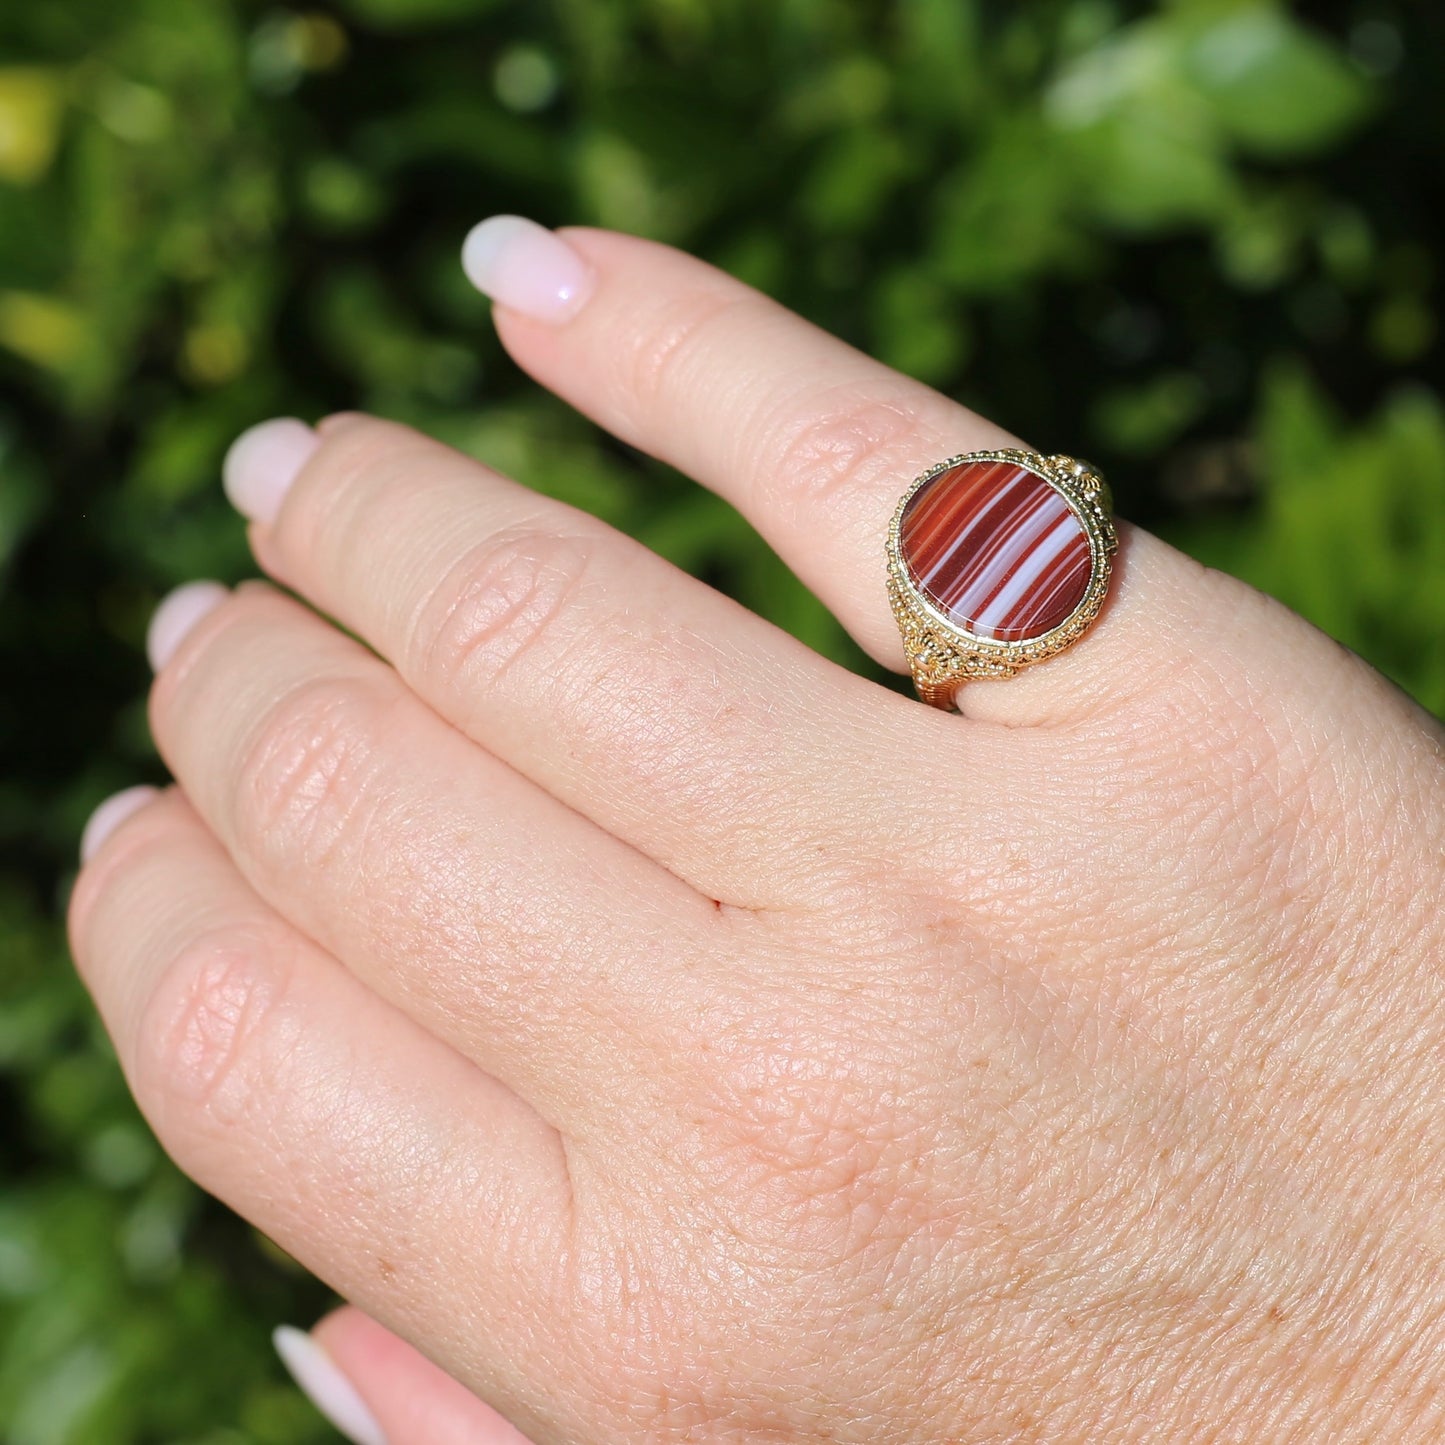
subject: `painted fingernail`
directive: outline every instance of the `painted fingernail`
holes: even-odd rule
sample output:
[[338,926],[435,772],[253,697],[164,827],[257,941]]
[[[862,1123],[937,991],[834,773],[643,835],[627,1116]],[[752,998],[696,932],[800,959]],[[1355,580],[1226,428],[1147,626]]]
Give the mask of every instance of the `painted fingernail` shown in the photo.
[[198,580],[177,587],[160,602],[149,623],[146,641],[147,656],[154,671],[160,671],[174,654],[186,636],[197,623],[230,595],[229,589],[218,582],[207,580]]
[[91,814],[82,832],[79,849],[82,864],[86,863],[121,823],[159,795],[159,790],[149,785],[137,785],[113,794],[98,805]]
[[233,506],[249,520],[268,525],[274,521],[286,494],[298,473],[320,444],[318,435],[312,427],[295,418],[279,418],[257,424],[241,434],[230,447],[223,462],[223,488]]
[[298,1386],[323,1416],[354,1445],[388,1445],[379,1425],[352,1383],[320,1345],[307,1333],[291,1326],[279,1326],[273,1332],[273,1344],[280,1358]]
[[463,268],[474,286],[494,301],[539,321],[558,323],[572,318],[585,302],[592,288],[592,270],[582,257],[553,232],[532,221],[518,216],[496,215],[477,224],[466,237],[462,253]]

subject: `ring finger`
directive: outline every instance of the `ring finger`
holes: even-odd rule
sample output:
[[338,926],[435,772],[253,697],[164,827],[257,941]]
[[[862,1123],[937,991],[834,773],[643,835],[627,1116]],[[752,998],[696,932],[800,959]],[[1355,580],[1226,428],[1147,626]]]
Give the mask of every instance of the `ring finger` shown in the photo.
[[[556,235],[515,217],[497,217],[474,230],[464,257],[474,282],[497,299],[496,326],[509,352],[534,377],[620,438],[672,464],[736,505],[871,654],[893,669],[906,664],[883,584],[883,548],[892,512],[911,479],[952,454],[1020,445],[1008,432],[947,397],[879,363],[703,261],[666,246],[613,232],[572,227]],[[1130,697],[1154,680],[1139,656],[1184,655],[1206,633],[1199,620],[1213,607],[1219,623],[1221,583],[1244,608],[1249,589],[1216,577],[1147,533],[1127,527],[1112,597],[1085,644],[1006,683],[972,682],[959,695],[966,713],[1011,724],[1072,720],[1094,705]]]

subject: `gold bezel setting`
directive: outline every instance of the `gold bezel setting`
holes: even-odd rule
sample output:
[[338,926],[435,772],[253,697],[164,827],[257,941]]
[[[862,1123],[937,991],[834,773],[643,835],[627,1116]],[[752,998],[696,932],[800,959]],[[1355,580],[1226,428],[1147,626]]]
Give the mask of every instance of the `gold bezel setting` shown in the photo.
[[[913,480],[895,508],[887,539],[887,586],[890,603],[902,634],[916,688],[925,701],[950,708],[958,685],[970,679],[1007,677],[1054,656],[1077,640],[1096,618],[1107,592],[1118,542],[1111,516],[1112,499],[1106,483],[1089,465],[1064,455],[1044,455],[1015,448],[959,454],[933,466]],[[1082,599],[1064,621],[1037,637],[1015,642],[975,635],[947,617],[923,595],[910,576],[901,554],[900,529],[906,506],[918,489],[945,471],[969,462],[1011,462],[1040,477],[1058,492],[1077,517],[1088,540],[1091,562],[1090,578]]]

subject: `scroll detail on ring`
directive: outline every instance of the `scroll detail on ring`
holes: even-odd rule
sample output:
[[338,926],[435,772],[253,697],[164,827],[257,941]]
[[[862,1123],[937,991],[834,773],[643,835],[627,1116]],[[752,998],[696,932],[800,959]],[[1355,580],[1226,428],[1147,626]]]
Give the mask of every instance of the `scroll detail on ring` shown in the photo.
[[888,533],[888,591],[920,697],[936,706],[951,708],[957,685],[971,678],[1006,677],[1055,655],[1080,637],[1097,615],[1108,589],[1117,542],[1107,485],[1091,467],[1070,457],[1008,449],[964,454],[943,461],[919,476],[902,496]]

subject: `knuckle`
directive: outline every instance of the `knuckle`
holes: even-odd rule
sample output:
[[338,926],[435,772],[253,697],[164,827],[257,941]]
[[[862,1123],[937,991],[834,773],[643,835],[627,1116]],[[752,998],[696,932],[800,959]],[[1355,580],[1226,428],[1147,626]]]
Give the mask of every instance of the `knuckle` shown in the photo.
[[493,535],[468,548],[419,610],[408,646],[408,675],[422,678],[447,695],[476,695],[501,681],[513,664],[524,659],[539,672],[550,673],[575,640],[567,630],[577,593],[587,584],[595,543],[582,533],[553,532],[520,524]]
[[699,288],[677,292],[659,303],[627,334],[615,359],[619,390],[640,423],[684,394],[696,378],[690,374],[707,353],[724,318],[736,315],[739,309],[758,302],[749,292]]
[[236,776],[235,817],[245,845],[259,858],[279,861],[284,867],[324,867],[346,841],[365,829],[364,808],[375,806],[377,790],[370,786],[378,767],[376,739],[387,703],[375,684],[360,677],[313,677],[289,692],[271,707],[251,737]]
[[372,555],[374,538],[389,536],[412,515],[419,482],[442,458],[459,460],[439,443],[407,426],[358,413],[329,419],[320,426],[320,446],[296,480],[276,521],[276,539],[283,552],[311,575],[349,577],[362,558]]
[[300,529],[303,545],[324,541],[329,534],[342,546],[350,542],[350,529],[370,523],[378,493],[386,491],[393,480],[404,480],[415,464],[419,451],[435,447],[435,443],[406,427],[360,414],[350,414],[330,420],[321,433],[321,446],[283,512],[283,519],[292,530]]
[[301,1021],[288,1006],[289,981],[294,973],[294,940],[278,927],[260,923],[218,928],[189,940],[163,970],[141,1012],[135,1040],[135,1085],[137,1095],[160,1133],[188,1137],[197,1130],[228,1129],[249,1119],[261,1097],[273,1091],[301,1037]]
[[920,460],[946,449],[917,414],[912,382],[879,378],[863,393],[854,381],[828,387],[801,398],[792,396],[779,401],[775,416],[756,429],[758,451],[747,474],[778,479],[778,498],[804,525],[815,526],[819,508],[833,503],[843,493],[855,490],[865,496],[882,488],[891,498],[900,490],[899,478],[913,476],[924,463]]

